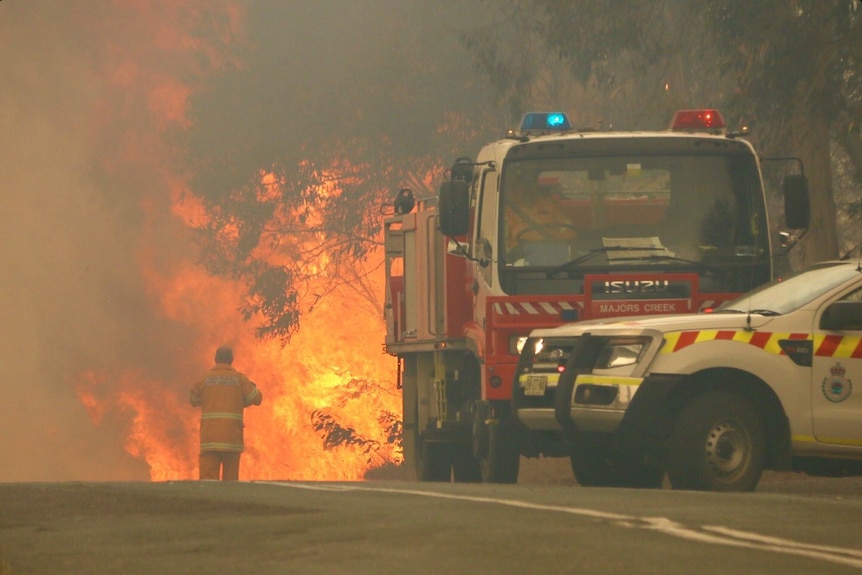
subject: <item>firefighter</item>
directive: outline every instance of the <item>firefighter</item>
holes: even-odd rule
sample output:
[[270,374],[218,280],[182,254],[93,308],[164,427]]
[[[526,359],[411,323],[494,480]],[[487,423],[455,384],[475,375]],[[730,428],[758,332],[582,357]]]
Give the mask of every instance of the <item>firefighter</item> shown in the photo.
[[215,364],[206,375],[193,385],[190,395],[191,406],[201,406],[199,471],[200,479],[238,481],[240,457],[244,448],[243,437],[243,412],[245,407],[262,404],[262,394],[255,384],[243,374],[232,367],[233,352],[230,347],[223,346],[218,348],[215,354]]
[[558,201],[549,185],[537,185],[524,176],[518,174],[513,186],[507,187],[512,193],[505,206],[506,261],[517,265],[521,262],[537,265],[562,263],[559,261],[541,261],[546,259],[557,260],[560,254],[555,253],[562,246],[568,253],[568,246],[577,236],[575,228]]

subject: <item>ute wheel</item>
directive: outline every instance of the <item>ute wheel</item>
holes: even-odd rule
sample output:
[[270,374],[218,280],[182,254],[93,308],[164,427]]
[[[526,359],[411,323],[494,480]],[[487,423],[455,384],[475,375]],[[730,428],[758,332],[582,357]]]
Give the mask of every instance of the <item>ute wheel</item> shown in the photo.
[[451,479],[451,473],[453,461],[453,456],[451,444],[446,443],[436,443],[423,440],[421,457],[417,471],[419,481],[449,482]]
[[668,473],[673,489],[685,489],[719,491],[750,491],[756,488],[765,466],[766,441],[762,422],[749,402],[741,396],[726,392],[714,392],[696,398],[684,407],[677,420],[670,440],[668,454]]
[[620,456],[612,456],[605,442],[589,440],[582,440],[574,443],[570,457],[571,466],[578,484],[584,487],[618,487],[641,488],[661,488],[664,478],[664,469],[658,466],[634,460],[628,460]]
[[480,458],[482,480],[487,483],[517,483],[520,461],[520,452],[515,427],[511,423],[499,422],[494,424],[484,426],[487,437],[487,453],[485,457]]

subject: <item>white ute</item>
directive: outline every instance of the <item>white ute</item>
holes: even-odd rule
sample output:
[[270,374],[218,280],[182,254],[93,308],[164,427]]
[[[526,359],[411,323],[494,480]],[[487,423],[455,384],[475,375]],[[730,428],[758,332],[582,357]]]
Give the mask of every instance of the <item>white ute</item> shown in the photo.
[[514,411],[527,441],[532,436],[555,436],[569,448],[573,472],[581,485],[661,487],[666,473],[673,488],[725,491],[754,490],[764,469],[799,470],[814,474],[862,474],[862,268],[857,261],[824,262],[798,275],[765,285],[709,312],[582,322],[533,331],[525,344],[515,376]]

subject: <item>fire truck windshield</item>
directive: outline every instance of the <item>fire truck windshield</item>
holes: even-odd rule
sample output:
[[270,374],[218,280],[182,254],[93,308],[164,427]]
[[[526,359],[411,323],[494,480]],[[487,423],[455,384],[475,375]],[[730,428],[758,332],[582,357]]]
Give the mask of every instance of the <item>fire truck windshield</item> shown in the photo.
[[584,273],[608,273],[669,270],[702,273],[701,288],[711,291],[743,291],[770,279],[769,242],[763,197],[754,157],[749,153],[692,153],[690,148],[681,153],[654,153],[594,157],[540,157],[508,160],[501,173],[501,218],[498,259],[502,287],[510,294],[546,293],[548,288],[529,280],[531,276],[563,281],[582,278]]

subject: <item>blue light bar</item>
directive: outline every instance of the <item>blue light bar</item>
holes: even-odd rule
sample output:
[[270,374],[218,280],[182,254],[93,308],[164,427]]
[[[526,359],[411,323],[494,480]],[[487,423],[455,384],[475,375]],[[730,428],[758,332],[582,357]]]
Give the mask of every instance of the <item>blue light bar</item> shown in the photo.
[[572,129],[570,122],[565,113],[559,112],[532,112],[524,115],[520,125],[520,130],[523,132],[538,131],[542,132],[557,131],[568,131]]

